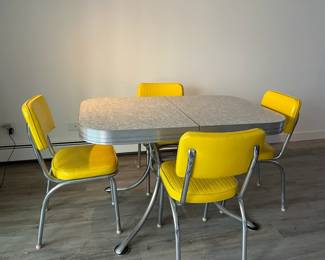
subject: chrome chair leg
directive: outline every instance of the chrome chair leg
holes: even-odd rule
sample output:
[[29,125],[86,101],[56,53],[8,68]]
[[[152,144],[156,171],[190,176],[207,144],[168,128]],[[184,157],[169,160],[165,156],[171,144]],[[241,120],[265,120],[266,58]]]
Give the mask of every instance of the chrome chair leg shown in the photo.
[[[112,191],[111,192],[111,203],[114,208],[115,205],[115,198]],[[109,185],[110,185],[110,189],[112,189],[111,181],[111,177],[108,177]]]
[[286,211],[286,179],[285,172],[284,168],[280,165],[279,165],[281,169],[281,211],[284,212]]
[[[229,210],[222,206],[223,205],[217,202],[217,203],[214,204],[218,207],[219,211],[222,211],[223,213],[236,220],[242,222],[242,218],[239,216],[229,211]],[[256,223],[252,221],[248,220],[246,220],[247,224],[247,227],[252,230],[257,230],[259,229],[259,225]]]
[[50,180],[47,180],[47,184],[46,193],[48,193],[49,192],[51,187],[50,186]]
[[[150,196],[150,174],[147,175],[146,188],[146,195],[149,196]],[[150,156],[149,151],[150,153],[149,149],[147,149],[146,156],[146,162],[147,166],[151,168],[152,164],[152,162],[150,160]]]
[[180,238],[180,231],[178,217],[177,211],[176,204],[173,199],[168,196],[172,212],[174,222],[175,236],[176,254],[176,260],[181,260],[181,255]]
[[[49,192],[51,188],[51,184],[50,180],[47,180],[46,194],[45,195]],[[49,205],[49,201],[46,208],[46,212],[47,211],[50,209]]]
[[265,163],[270,163],[278,167],[278,168],[280,172],[281,178],[281,211],[284,212],[285,212],[287,208],[286,207],[286,180],[285,171],[283,167],[278,161],[274,160],[267,160],[263,161],[259,161]]
[[148,174],[146,180],[146,195],[149,196],[150,196],[151,192],[150,191],[150,174]]
[[204,206],[204,211],[202,219],[203,222],[207,222],[207,218],[208,208],[208,204],[207,202]]
[[[204,208],[204,212],[202,220],[203,222],[207,222],[208,218],[207,219],[208,207],[208,203],[206,203]],[[226,203],[226,201],[222,201],[221,204],[222,207],[225,207]],[[221,211],[219,208],[219,213],[222,214],[224,213],[222,209]]]
[[59,183],[61,184],[57,184],[56,186],[49,190],[49,191],[45,196],[43,200],[40,216],[40,218],[38,230],[38,237],[37,241],[36,248],[38,251],[42,246],[42,242],[44,226],[45,218],[45,214],[49,199],[53,194],[53,193],[61,187],[65,185],[65,183]]
[[261,181],[260,166],[258,162],[257,162],[255,167],[257,174],[257,186],[260,187],[261,185]]
[[112,190],[112,200],[114,200],[115,215],[116,221],[116,233],[119,234],[122,232],[121,229],[120,221],[120,217],[118,201],[117,192],[116,183],[114,177],[111,177],[110,180],[110,182]]
[[[224,207],[226,206],[226,201],[225,200],[221,202],[221,206]],[[221,210],[218,211],[220,212],[218,213],[223,214],[223,211]]]
[[241,214],[242,228],[242,260],[246,260],[247,258],[247,222],[245,214],[244,204],[242,199],[240,198],[238,198],[238,201],[240,209]]
[[160,186],[159,205],[158,214],[158,218],[157,227],[160,228],[162,227],[163,212],[164,196],[164,187],[161,181]]
[[138,148],[137,159],[138,161],[137,168],[141,168],[141,144],[138,144]]
[[286,211],[286,180],[285,171],[281,164],[279,162],[272,160],[271,162],[278,167],[279,170],[281,175],[281,211],[284,212]]

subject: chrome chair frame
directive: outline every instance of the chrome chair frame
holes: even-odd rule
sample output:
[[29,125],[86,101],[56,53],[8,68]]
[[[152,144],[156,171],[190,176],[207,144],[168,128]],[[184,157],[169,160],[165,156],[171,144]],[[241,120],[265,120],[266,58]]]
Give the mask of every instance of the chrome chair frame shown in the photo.
[[[251,162],[243,184],[242,185],[241,189],[237,195],[237,200],[240,208],[241,216],[237,216],[236,214],[232,213],[223,207],[221,203],[216,203],[216,205],[219,209],[221,211],[234,219],[239,220],[242,224],[242,260],[247,260],[247,228],[255,229],[256,224],[252,222],[247,220],[245,212],[244,201],[244,195],[258,159],[259,147],[255,145],[253,158]],[[187,195],[188,189],[190,182],[194,164],[196,153],[195,149],[190,149],[188,153],[188,162],[183,185],[180,201],[176,201],[169,196],[168,196],[173,217],[174,223],[175,233],[176,255],[176,260],[181,260],[180,236],[180,232],[179,223],[177,212],[177,206],[181,206],[185,204]],[[162,191],[162,185],[161,188]]]
[[[108,178],[113,191],[112,194],[112,204],[115,210],[116,226],[116,233],[119,234],[121,233],[120,217],[116,183],[114,176],[119,172],[117,171],[113,174],[94,177],[80,179],[66,180],[60,180],[51,175],[52,169],[48,169],[41,153],[36,147],[34,140],[32,136],[29,128],[26,123],[26,128],[28,137],[32,145],[35,154],[44,176],[47,180],[46,194],[43,200],[41,209],[37,241],[36,248],[38,251],[43,246],[42,242],[43,238],[43,234],[45,218],[45,212],[47,211],[50,197],[59,189],[62,187],[69,185],[82,183],[90,181],[94,181]],[[48,149],[52,158],[55,154],[55,151],[49,137],[47,136]],[[50,187],[53,182],[54,186]]]
[[[298,117],[293,128],[292,132],[286,135],[285,139],[281,148],[278,154],[271,159],[265,160],[258,160],[256,164],[257,178],[257,186],[259,187],[261,186],[261,182],[260,165],[262,163],[270,164],[274,165],[279,169],[281,177],[281,211],[284,212],[286,211],[286,175],[284,167],[278,162],[278,159],[281,159],[286,149],[295,129],[299,119],[299,114]],[[206,222],[208,218],[207,219],[208,208],[208,204],[205,204],[202,220],[204,222]],[[225,212],[219,208],[219,211],[221,214]],[[222,203],[225,204],[225,201]]]
[[266,163],[274,165],[279,169],[281,176],[281,211],[284,212],[286,211],[286,176],[284,167],[278,162],[278,159],[281,159],[293,134],[299,119],[299,114],[291,132],[288,134],[286,136],[282,146],[281,149],[278,154],[271,159],[265,160],[258,160],[256,170],[257,168],[257,186],[260,187],[261,185],[261,180],[260,167],[259,167],[261,163]]

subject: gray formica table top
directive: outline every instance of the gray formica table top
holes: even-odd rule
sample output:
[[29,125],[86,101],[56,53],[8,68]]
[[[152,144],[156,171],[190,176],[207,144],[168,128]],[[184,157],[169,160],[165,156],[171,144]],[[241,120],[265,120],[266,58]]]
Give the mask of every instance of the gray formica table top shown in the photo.
[[254,128],[261,128],[265,130],[268,135],[277,134],[281,132],[285,118],[280,114],[263,107],[259,104],[253,103],[241,98],[230,96],[223,96],[195,96],[173,97],[167,97],[169,101],[175,105],[197,124],[200,127],[200,131],[233,131]]
[[104,144],[108,143],[115,144],[148,143],[160,141],[176,140],[185,132],[190,130],[199,131],[199,126],[182,113],[176,106],[172,104],[164,97],[104,97],[90,99],[83,101],[80,106],[79,122],[80,126],[80,135],[86,141],[91,143]]
[[80,126],[80,135],[82,139],[90,143],[103,144],[122,144],[145,143],[178,140],[181,135],[187,131],[233,131],[246,129],[257,127],[264,129],[267,134],[277,134],[282,131],[285,119],[282,115],[240,98],[228,96],[184,96],[182,97],[108,97],[94,98],[83,101],[80,106],[79,122]]

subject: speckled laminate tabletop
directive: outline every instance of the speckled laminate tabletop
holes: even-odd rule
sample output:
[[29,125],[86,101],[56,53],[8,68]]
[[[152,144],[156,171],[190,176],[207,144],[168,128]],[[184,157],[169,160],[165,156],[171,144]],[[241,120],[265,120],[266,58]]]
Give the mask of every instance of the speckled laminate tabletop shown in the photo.
[[141,143],[161,141],[177,140],[185,132],[189,130],[199,130],[199,126],[195,123],[174,105],[164,97],[104,97],[90,99],[83,101],[80,106],[79,122],[80,126],[80,134],[83,139],[92,143],[111,143],[115,144],[132,143]]
[[229,131],[242,130],[256,127],[264,129],[267,134],[277,134],[282,131],[282,129],[285,118],[280,114],[263,107],[259,104],[253,103],[241,98],[230,96],[200,96],[167,97],[167,99],[182,111],[190,118],[199,125],[201,131]]
[[230,131],[241,130],[255,127],[259,127],[263,129],[269,134],[276,134],[282,131],[285,118],[282,115],[240,98],[228,96],[186,96],[182,97],[110,97],[94,98],[83,101],[80,106],[79,122],[80,126],[80,134],[83,139],[88,142],[101,144],[113,144],[157,142],[163,141],[176,140],[186,131]]

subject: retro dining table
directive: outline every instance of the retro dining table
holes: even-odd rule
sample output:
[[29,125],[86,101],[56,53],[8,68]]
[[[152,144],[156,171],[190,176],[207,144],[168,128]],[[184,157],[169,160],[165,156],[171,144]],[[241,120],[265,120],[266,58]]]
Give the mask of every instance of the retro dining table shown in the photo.
[[[153,151],[156,143],[167,141],[177,141],[181,135],[188,131],[213,131],[217,132],[226,131],[235,131],[253,128],[262,128],[268,136],[281,133],[284,126],[285,117],[273,111],[241,98],[230,96],[207,95],[202,96],[162,97],[105,97],[93,98],[82,101],[80,106],[79,123],[79,132],[82,139],[87,142],[97,144],[136,144],[140,143],[153,144],[148,146],[149,160],[153,159]],[[115,247],[115,253],[119,255],[125,254],[129,249],[128,245],[144,224],[152,209],[158,193],[160,181],[158,173],[150,202],[143,216],[126,238]],[[139,180],[129,188],[139,185],[150,172],[149,163],[146,170]]]

